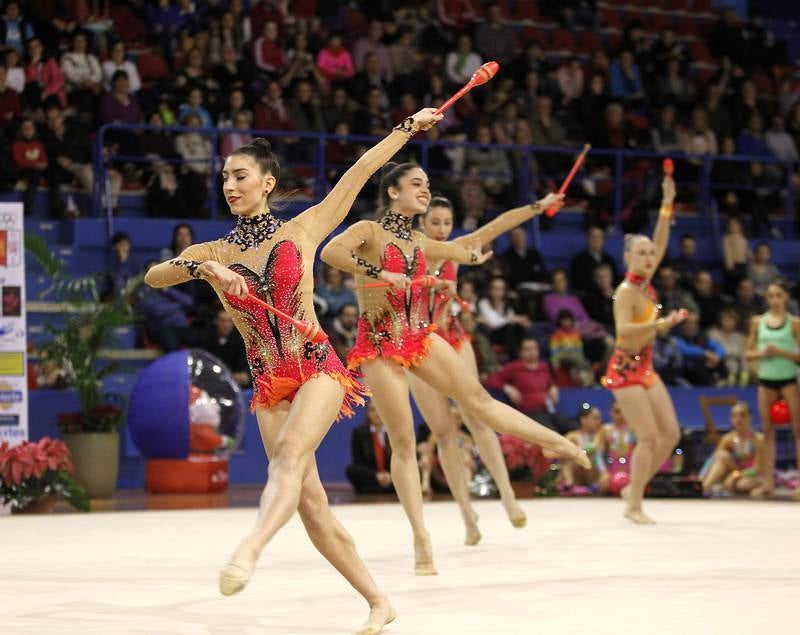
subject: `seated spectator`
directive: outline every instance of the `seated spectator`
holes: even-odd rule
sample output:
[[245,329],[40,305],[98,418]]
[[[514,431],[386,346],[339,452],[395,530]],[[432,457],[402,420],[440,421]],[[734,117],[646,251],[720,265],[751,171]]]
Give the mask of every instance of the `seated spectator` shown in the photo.
[[384,28],[383,23],[378,20],[372,20],[369,25],[367,34],[359,38],[356,42],[353,48],[353,59],[357,70],[361,71],[366,68],[368,56],[373,55],[377,60],[379,69],[384,81],[391,82],[394,75],[391,58],[388,48],[383,44]]
[[21,53],[13,49],[8,49],[5,54],[4,62],[7,74],[6,85],[20,96],[25,91],[26,79],[25,70],[21,64]]
[[578,57],[574,56],[569,58],[567,62],[560,67],[556,73],[556,80],[560,93],[562,106],[567,107],[577,100],[583,95],[584,85],[584,74]]
[[246,107],[245,94],[243,90],[239,88],[235,88],[230,91],[227,105],[218,116],[217,123],[217,128],[229,128],[233,127],[235,115],[241,111],[246,111],[250,113],[252,123],[252,112]]
[[483,63],[481,57],[472,48],[472,41],[468,34],[463,34],[458,37],[456,50],[448,53],[445,60],[445,69],[447,80],[453,84],[461,86],[467,82],[473,74]]
[[725,278],[725,290],[729,293],[734,293],[739,283],[747,274],[748,263],[751,257],[750,248],[741,222],[738,218],[732,217],[728,221],[727,227],[722,239],[723,263]]
[[189,114],[196,114],[200,119],[202,128],[213,128],[213,121],[209,112],[204,105],[204,94],[201,88],[194,87],[189,92],[187,102],[180,105],[178,112],[178,119],[184,122]]
[[682,151],[680,135],[676,122],[676,109],[674,105],[667,103],[661,110],[658,125],[651,128],[651,142],[655,152],[662,153],[673,154]]
[[[27,183],[23,201],[24,205],[24,212],[26,216],[33,214],[36,194],[40,179],[50,174],[48,170],[49,163],[45,147],[38,134],[33,119],[24,119],[21,124],[12,151],[17,177]],[[50,207],[55,217],[61,212],[61,204],[58,187],[54,179],[47,179],[50,186]]]
[[347,285],[344,275],[341,271],[327,265],[323,264],[322,269],[322,282],[316,287],[315,293],[324,300],[327,306],[326,314],[331,316],[338,315],[341,308],[347,304],[358,304],[355,295],[351,287]]
[[623,99],[630,102],[645,99],[644,89],[641,74],[639,67],[635,62],[633,54],[630,50],[623,50],[616,59],[612,62],[610,70],[611,84],[611,93],[613,97]]
[[160,256],[161,261],[169,260],[177,257],[186,249],[194,243],[194,233],[191,225],[184,223],[179,223],[174,227],[171,241],[169,246],[162,249]]
[[110,91],[111,85],[111,79],[116,71],[124,71],[128,77],[129,81],[129,89],[131,94],[137,93],[141,88],[141,80],[136,65],[127,58],[127,51],[124,41],[118,41],[111,47],[111,57],[102,63],[102,69],[105,89]]
[[503,278],[496,277],[490,281],[487,296],[479,300],[477,306],[477,322],[488,330],[491,342],[495,344],[502,344],[509,355],[515,357],[519,348],[522,338],[531,325],[530,319],[526,316],[516,314],[509,301],[506,282]]
[[709,125],[707,113],[702,107],[696,107],[692,113],[691,126],[686,129],[681,137],[681,144],[685,153],[691,156],[684,162],[678,162],[677,171],[680,178],[695,180],[701,172],[703,163],[702,156],[716,156],[718,152],[718,141],[714,132]]
[[684,386],[689,385],[688,380],[683,377],[682,372],[684,361],[682,356],[677,338],[669,332],[657,332],[656,337],[653,343],[652,358],[653,356],[653,367],[655,371],[661,378],[665,385],[673,386],[678,385]]
[[745,325],[750,323],[752,317],[764,313],[767,308],[767,304],[764,298],[755,293],[753,282],[748,278],[744,278],[738,283],[731,307],[735,309],[741,317],[741,323]]
[[335,318],[334,318],[328,331],[330,342],[337,354],[345,365],[348,352],[354,346],[357,333],[358,317],[358,308],[356,304],[348,303],[341,305]]
[[719,381],[725,379],[727,368],[725,364],[725,351],[721,344],[710,338],[701,330],[699,317],[697,313],[690,312],[684,322],[677,327],[675,335],[677,340],[678,347],[683,358],[683,368],[682,373],[692,385],[707,386],[717,385]]
[[734,157],[736,153],[735,142],[731,136],[723,137],[720,156],[713,161],[711,173],[712,190],[719,206],[721,212],[729,216],[737,214],[743,202],[742,192],[737,190],[741,184],[747,183],[749,179],[749,169],[748,163],[724,158],[725,157]]
[[231,127],[238,131],[224,135],[220,144],[220,152],[223,157],[228,157],[238,148],[248,143],[254,138],[250,132],[252,125],[252,113],[248,110],[240,110],[234,116],[234,120]]
[[763,132],[763,119],[759,114],[753,113],[749,118],[747,125],[741,132],[736,143],[738,154],[768,158],[772,158],[773,155],[766,143]]
[[484,224],[488,196],[484,189],[477,165],[469,164],[466,169],[459,187],[459,197],[461,204],[461,215],[459,227],[467,231],[473,231]]
[[394,491],[391,474],[391,445],[376,406],[371,400],[366,407],[366,417],[364,423],[354,428],[351,439],[352,462],[346,469],[347,477],[357,494],[390,493]]
[[289,103],[287,107],[289,117],[294,124],[299,130],[324,133],[326,130],[322,113],[319,105],[314,98],[313,88],[308,81],[302,81],[297,84],[294,98]]
[[122,301],[124,292],[130,279],[134,278],[141,270],[139,263],[131,255],[131,238],[126,232],[116,232],[110,240],[111,252],[107,266],[104,297],[112,301]]
[[222,47],[220,62],[214,67],[214,77],[219,87],[220,94],[229,94],[235,90],[248,90],[253,81],[253,73],[252,66],[249,60],[240,59],[236,49],[231,46],[227,45]]
[[323,109],[323,118],[328,132],[333,132],[337,125],[342,122],[347,123],[350,130],[354,129],[359,108],[359,106],[354,100],[350,98],[346,89],[341,87],[336,87],[333,91],[328,103]]
[[670,263],[662,263],[658,270],[655,284],[658,294],[658,298],[662,306],[662,313],[666,315],[675,310],[685,309],[691,313],[698,314],[700,310],[692,295],[678,285],[677,273]]
[[670,262],[673,266],[675,270],[679,272],[679,282],[682,287],[689,289],[693,286],[695,274],[700,270],[700,265],[697,260],[696,251],[696,240],[693,234],[689,233],[684,233],[680,238],[679,254],[674,258],[670,259]]
[[270,81],[266,89],[259,100],[253,107],[254,117],[254,121],[253,125],[256,130],[294,130],[295,127],[289,116],[281,85],[278,81]]
[[765,133],[764,140],[767,147],[774,156],[783,161],[799,161],[800,157],[795,141],[790,134],[786,131],[783,117],[775,115],[772,120],[772,127]]
[[297,82],[305,80],[325,92],[329,84],[325,77],[316,66],[314,56],[311,50],[307,33],[299,32],[295,36],[292,48],[287,52],[287,68],[280,81],[285,87]]
[[[211,142],[209,138],[199,132],[187,132],[176,135],[175,144],[175,149],[183,160],[182,171],[180,186],[183,192],[183,199],[189,216],[194,216],[202,215],[207,202],[208,188],[208,180],[210,172],[212,153]],[[200,117],[195,113],[189,113],[182,124],[190,128],[200,129],[202,123]]]
[[[209,57],[214,62],[219,63],[224,56],[224,49],[230,49],[234,54],[234,59],[238,58],[241,51],[250,44],[251,33],[245,31],[244,25],[238,21],[234,12],[228,10],[223,12],[219,21],[219,26],[217,31],[212,26],[212,31],[209,43]],[[245,16],[248,31],[250,24],[249,18]]]
[[223,309],[219,309],[215,316],[213,326],[200,336],[197,346],[212,354],[224,363],[239,386],[248,387],[251,383],[251,378],[244,341],[236,328],[230,315]]
[[520,284],[528,282],[544,283],[548,281],[548,276],[542,254],[536,249],[528,244],[528,235],[524,226],[517,226],[509,232],[510,244],[509,249],[502,253],[498,259],[503,266],[507,280],[512,287],[517,288]]
[[[566,144],[566,133],[552,111],[552,100],[548,95],[542,94],[537,97],[535,111],[530,122],[532,135],[534,144],[548,146],[562,146]],[[536,160],[545,176],[553,176],[564,164],[563,155],[544,153],[537,154]]]
[[[465,162],[476,167],[484,189],[491,195],[497,197],[504,201],[506,193],[513,179],[513,174],[508,155],[504,149],[496,147],[469,147],[466,152]],[[477,128],[475,139],[476,144],[494,144],[491,128],[486,125],[482,125]]]
[[265,73],[270,77],[275,78],[284,71],[286,64],[286,54],[283,46],[279,40],[279,32],[277,24],[273,21],[269,19],[264,25],[261,37],[255,40],[253,48],[253,54],[256,67]]
[[553,381],[550,367],[547,362],[540,360],[538,341],[530,336],[522,339],[518,360],[509,362],[499,370],[489,376],[484,383],[487,388],[504,392],[513,406],[527,415],[546,426],[563,433],[573,427],[569,419],[554,413],[560,396],[558,388]]
[[34,37],[27,42],[28,58],[25,67],[25,100],[29,107],[36,108],[40,107],[49,100],[57,100],[61,107],[67,107],[67,99],[64,76],[58,63],[55,58],[45,53],[42,42],[39,38]]
[[[130,83],[125,71],[116,71],[112,77],[111,84],[111,92],[104,94],[100,104],[100,123],[105,124],[139,124],[144,123],[143,113],[137,98],[130,94]],[[124,130],[111,130],[106,135],[106,139],[109,144],[117,146],[117,152],[126,155],[136,154],[140,148],[140,141],[136,133]]]
[[517,39],[515,30],[504,22],[502,10],[499,4],[491,4],[488,8],[486,18],[478,24],[475,34],[475,47],[486,60],[496,60],[502,67],[510,62],[516,53],[517,45]]
[[356,117],[357,125],[356,133],[374,136],[386,136],[392,128],[393,124],[390,116],[382,104],[384,97],[382,91],[378,88],[373,88],[368,91],[366,102],[366,108],[361,110]]
[[726,306],[719,313],[718,324],[709,329],[708,333],[710,338],[720,343],[726,351],[725,362],[727,369],[727,380],[729,385],[747,386],[750,380],[749,365],[746,360],[746,337],[739,329],[739,316],[735,309]]
[[714,288],[714,283],[710,273],[707,271],[703,270],[696,273],[694,287],[692,291],[694,299],[699,311],[701,328],[705,329],[709,328],[717,323],[721,305],[719,295]]
[[607,333],[614,334],[615,326],[613,312],[613,302],[615,291],[613,280],[613,273],[610,266],[606,264],[601,264],[594,269],[593,284],[581,297],[581,301],[589,317],[603,327]]
[[34,31],[30,22],[21,14],[20,7],[20,3],[13,0],[5,4],[5,10],[2,16],[0,16],[0,44],[5,48],[9,48],[22,53],[24,49],[24,43],[28,40],[34,37]]
[[614,284],[619,279],[616,262],[604,249],[604,243],[605,235],[602,229],[598,227],[590,227],[586,234],[586,247],[572,258],[569,269],[569,278],[575,291],[586,291],[591,287],[593,273],[596,267],[601,264],[605,264],[610,267]]
[[[470,311],[468,312],[461,312],[458,317],[460,323],[465,332],[471,337],[471,343],[477,362],[479,376],[482,381],[499,368],[499,363],[496,355],[487,336],[478,328],[478,324],[474,312]],[[464,284],[470,283],[462,283],[462,293]]]
[[0,64],[0,129],[8,133],[13,133],[22,114],[21,104],[18,93],[9,87],[7,83],[7,71],[5,67]]
[[317,68],[324,78],[331,84],[337,84],[341,82],[345,82],[353,78],[355,74],[355,66],[350,52],[343,46],[341,35],[335,33],[330,36],[328,42],[328,46],[320,51],[317,56],[316,63]]
[[[142,315],[144,331],[149,340],[155,344],[165,352],[170,352],[186,346],[192,346],[197,340],[190,326],[187,314],[194,301],[191,295],[175,287],[154,288],[142,283],[135,292],[133,305],[136,311]],[[145,268],[145,274],[157,262],[153,261],[148,263]]]
[[550,337],[550,362],[554,370],[556,384],[561,387],[588,386],[594,384],[594,377],[591,366],[584,355],[583,341],[576,327],[573,313],[567,309],[561,309],[558,314],[556,328]]
[[621,104],[612,102],[606,105],[604,119],[590,131],[590,137],[594,146],[622,150],[636,148],[637,142],[634,133],[625,121],[625,112]]
[[351,94],[360,96],[366,94],[373,89],[378,89],[381,94],[381,107],[388,109],[390,105],[387,95],[390,85],[382,70],[378,56],[374,53],[369,53],[366,57],[363,69],[355,75],[350,83],[351,90]]
[[72,50],[64,54],[61,59],[61,69],[66,81],[66,88],[70,98],[70,103],[81,111],[93,112],[97,98],[103,90],[103,73],[98,58],[93,54],[88,52],[88,41],[86,35],[79,31],[73,36]]
[[773,280],[781,276],[779,269],[771,262],[771,248],[766,242],[760,242],[754,250],[752,259],[749,263],[747,269],[747,276],[752,282],[755,293],[763,298],[766,297],[767,288]]
[[691,82],[689,81],[683,69],[682,64],[680,59],[676,57],[670,57],[666,62],[664,75],[657,80],[656,92],[658,96],[659,101],[673,101],[682,107],[684,107],[692,102],[695,92]]

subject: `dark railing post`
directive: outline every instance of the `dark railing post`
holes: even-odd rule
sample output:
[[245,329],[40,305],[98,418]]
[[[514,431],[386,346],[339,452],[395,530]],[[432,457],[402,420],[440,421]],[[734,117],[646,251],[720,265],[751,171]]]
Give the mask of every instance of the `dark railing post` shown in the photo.
[[326,168],[327,138],[321,135],[318,140],[317,149],[317,165],[314,189],[314,196],[317,201],[321,200],[326,194],[328,190],[328,186]]
[[710,156],[706,154],[702,159],[701,180],[700,184],[699,197],[700,211],[703,216],[708,215],[709,211],[710,188],[711,170],[711,160]]
[[615,179],[614,202],[614,217],[615,227],[618,232],[621,231],[621,215],[623,204],[623,190],[622,186],[623,164],[623,155],[622,151],[617,151],[614,153],[615,163]]

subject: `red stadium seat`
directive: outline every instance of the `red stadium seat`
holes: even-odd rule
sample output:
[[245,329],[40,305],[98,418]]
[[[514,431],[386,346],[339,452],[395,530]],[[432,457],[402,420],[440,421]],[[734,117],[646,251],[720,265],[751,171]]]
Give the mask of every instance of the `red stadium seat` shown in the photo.
[[581,33],[579,47],[581,52],[590,54],[598,50],[603,49],[603,40],[595,31],[585,31]]
[[600,13],[602,21],[606,26],[620,29],[623,28],[623,23],[622,19],[617,11],[612,9],[607,9],[603,8],[605,9],[600,9]]
[[575,52],[577,47],[575,37],[572,31],[565,29],[556,29],[552,37],[551,45],[553,49],[560,51],[568,51]]
[[112,5],[110,11],[110,16],[115,26],[115,31],[119,33],[121,40],[127,44],[134,42],[140,42],[145,40],[148,34],[147,29],[144,24],[129,7],[123,6],[112,6],[119,3],[109,3]]
[[700,33],[701,27],[699,20],[691,16],[682,16],[675,19],[675,31],[680,36],[694,35],[695,36]]
[[544,48],[548,48],[550,45],[550,37],[548,31],[537,27],[527,27],[522,31],[523,39],[523,46],[526,46],[530,42],[534,41]]
[[713,57],[711,53],[704,42],[700,41],[694,41],[689,44],[688,51],[692,61],[701,62],[708,62],[713,60]]
[[533,1],[524,2],[516,2],[513,12],[513,18],[516,20],[538,20],[540,16],[537,5]]
[[166,78],[169,74],[169,69],[161,56],[156,54],[144,52],[139,55],[137,61],[138,70],[142,80],[153,80]]
[[763,95],[774,95],[776,91],[772,79],[767,75],[763,73],[755,73],[750,78],[758,92]]

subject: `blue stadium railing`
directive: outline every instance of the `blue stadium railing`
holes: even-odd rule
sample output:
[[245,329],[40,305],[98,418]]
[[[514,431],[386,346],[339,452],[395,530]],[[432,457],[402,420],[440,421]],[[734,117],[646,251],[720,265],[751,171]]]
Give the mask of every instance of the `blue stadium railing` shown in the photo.
[[[773,166],[770,188],[785,210],[785,234],[794,235],[794,205],[793,176],[798,170],[798,162],[788,162],[761,156],[728,155],[713,157],[706,155],[665,154],[645,151],[601,149],[592,148],[587,161],[588,166],[604,163],[611,177],[594,175],[594,182],[613,181],[611,198],[615,223],[619,229],[628,194],[632,192],[641,194],[649,184],[651,192],[655,191],[661,178],[661,160],[669,155],[678,162],[684,159],[693,163],[697,180],[678,182],[679,195],[687,189],[692,192],[696,207],[701,214],[709,216],[713,226],[718,227],[713,196],[714,190],[739,191],[753,189],[747,182],[723,183],[712,181],[712,169],[716,164],[739,163],[746,169],[753,162]],[[110,131],[147,132],[177,134],[192,132],[206,136],[211,140],[212,155],[209,175],[219,173],[223,160],[217,155],[221,140],[228,134],[241,133],[270,138],[279,146],[283,141],[304,144],[308,158],[301,162],[289,161],[285,167],[313,175],[313,200],[320,200],[330,188],[326,171],[332,168],[342,170],[348,165],[330,165],[326,160],[328,144],[339,140],[361,145],[373,145],[380,137],[353,135],[343,137],[333,134],[307,132],[218,128],[159,127],[146,125],[107,124],[100,128],[95,141],[95,173],[101,177],[96,180],[93,195],[93,209],[96,216],[102,216],[103,187],[108,193],[109,183],[103,157],[103,149]],[[451,141],[432,141],[420,138],[412,140],[409,145],[421,166],[428,171],[430,150],[437,146],[448,148],[502,149],[508,153],[514,187],[513,195],[520,203],[531,200],[535,193],[533,166],[544,159],[561,156],[557,173],[548,174],[538,173],[540,181],[549,177],[559,184],[580,148],[522,145],[481,144]],[[220,199],[214,188],[215,180],[211,180],[208,202],[211,218],[216,219],[219,213]],[[115,155],[110,159],[117,163],[148,164],[152,159],[143,155],[127,156]],[[435,191],[437,174],[434,170],[431,175]],[[583,175],[579,174],[576,182],[586,178],[585,166]],[[172,163],[181,164],[186,161],[171,159]],[[493,174],[483,172],[480,176],[487,177]],[[110,205],[106,212],[111,219]],[[110,196],[105,197],[109,206]],[[742,208],[745,215],[750,211]]]

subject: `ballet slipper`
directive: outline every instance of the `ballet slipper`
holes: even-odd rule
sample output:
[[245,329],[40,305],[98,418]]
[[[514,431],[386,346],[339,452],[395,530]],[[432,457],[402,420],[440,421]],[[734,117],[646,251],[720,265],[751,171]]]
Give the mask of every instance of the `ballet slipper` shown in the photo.
[[386,598],[384,598],[371,607],[368,620],[361,626],[353,632],[353,635],[377,635],[382,632],[384,626],[395,620],[397,616],[396,612]]
[[631,521],[636,524],[647,525],[655,525],[656,521],[651,518],[644,513],[641,509],[637,510],[625,509],[624,516]]
[[479,518],[478,514],[473,512],[471,520],[466,520],[465,518],[466,530],[465,545],[470,546],[474,546],[478,544],[482,538],[481,533],[477,525]]
[[439,575],[433,562],[432,547],[428,533],[422,536],[416,536],[414,540],[415,558],[415,574],[419,576],[426,576]]
[[508,518],[512,525],[516,528],[524,528],[527,524],[527,517],[524,511],[516,500],[512,500],[508,505],[504,504]]
[[258,551],[244,544],[238,548],[230,562],[221,570],[219,577],[219,589],[221,593],[226,596],[233,595],[243,590],[248,583],[253,574],[258,557]]

